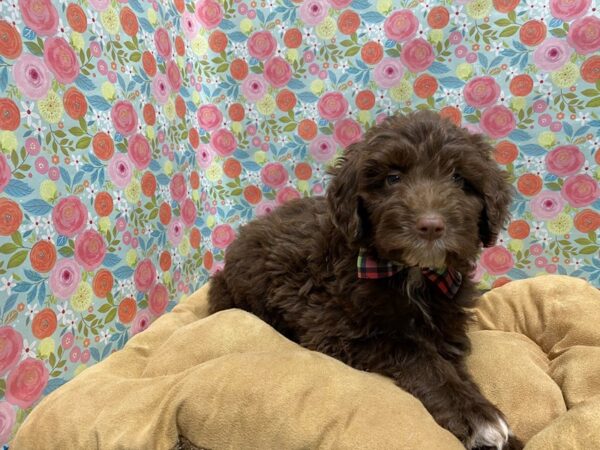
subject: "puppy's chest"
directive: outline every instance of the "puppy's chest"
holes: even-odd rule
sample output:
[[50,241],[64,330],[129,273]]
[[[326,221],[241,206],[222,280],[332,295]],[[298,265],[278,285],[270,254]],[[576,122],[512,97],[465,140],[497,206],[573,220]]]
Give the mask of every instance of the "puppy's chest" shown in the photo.
[[366,284],[367,292],[363,292],[363,298],[371,298],[371,306],[363,312],[372,316],[382,330],[391,331],[404,337],[425,335],[431,337],[437,336],[443,338],[448,325],[455,321],[460,308],[455,304],[453,299],[443,295],[436,286],[424,279],[420,274],[413,272],[400,274],[396,277],[379,283]]

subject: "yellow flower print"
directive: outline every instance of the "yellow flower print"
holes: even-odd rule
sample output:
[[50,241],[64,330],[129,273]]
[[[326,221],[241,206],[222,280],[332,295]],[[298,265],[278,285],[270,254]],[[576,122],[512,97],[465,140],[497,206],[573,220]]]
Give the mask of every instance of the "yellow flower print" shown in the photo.
[[4,130],[5,131],[0,131],[0,146],[5,153],[10,153],[16,149],[18,144],[17,139],[15,135],[12,131],[8,131]]
[[336,21],[331,17],[327,16],[316,28],[316,33],[319,38],[323,40],[329,40],[333,38],[336,34],[338,30]]
[[550,234],[557,235],[563,235],[567,233],[572,229],[573,225],[573,220],[570,215],[565,213],[561,213],[554,219],[547,222],[547,227]]
[[403,102],[408,101],[412,97],[413,89],[411,83],[404,79],[398,85],[394,87],[389,90],[390,96],[394,101]]
[[206,171],[206,176],[209,181],[214,182],[215,182],[222,178],[223,174],[223,171],[220,164],[213,162],[208,168]]
[[92,300],[92,288],[89,283],[85,282],[81,282],[78,286],[70,301],[72,307],[74,311],[79,312],[84,311],[91,306]]
[[554,84],[558,87],[563,88],[567,88],[575,84],[579,77],[579,68],[573,63],[570,62],[565,64],[562,68],[555,72],[551,73],[551,79]]
[[47,202],[52,202],[57,196],[57,188],[55,183],[51,180],[46,179],[41,182],[39,190],[41,198]]
[[175,107],[174,100],[170,97],[166,103],[163,108],[165,116],[169,121],[173,121],[175,119],[176,115],[176,111]]
[[119,17],[117,13],[114,8],[110,7],[104,11],[100,15],[100,20],[103,26],[108,33],[112,35],[116,35],[120,29],[120,22]]
[[132,178],[131,182],[127,186],[125,189],[125,197],[129,203],[136,204],[140,200],[141,194],[141,185],[140,181],[136,178]]
[[64,109],[62,99],[57,95],[55,91],[50,90],[45,98],[38,101],[38,107],[40,114],[43,119],[49,123],[54,124],[58,123],[62,118]]
[[274,113],[276,108],[276,103],[274,99],[271,95],[265,95],[257,104],[257,109],[261,114],[266,115],[270,115]]
[[490,12],[492,8],[492,0],[475,0],[467,4],[466,8],[467,14],[471,17],[475,19],[482,19],[487,16]]
[[48,337],[43,339],[39,342],[38,351],[39,356],[43,359],[47,359],[52,352],[53,354],[55,347],[55,343],[52,337]]

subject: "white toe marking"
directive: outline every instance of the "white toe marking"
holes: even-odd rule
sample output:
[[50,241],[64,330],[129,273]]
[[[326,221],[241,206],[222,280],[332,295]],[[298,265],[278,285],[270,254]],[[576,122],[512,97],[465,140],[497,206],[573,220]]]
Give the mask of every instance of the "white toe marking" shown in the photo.
[[496,422],[483,422],[477,426],[471,440],[471,448],[483,446],[487,446],[496,447],[497,450],[501,450],[504,445],[508,440],[509,436],[511,433],[507,424],[503,419],[498,418]]

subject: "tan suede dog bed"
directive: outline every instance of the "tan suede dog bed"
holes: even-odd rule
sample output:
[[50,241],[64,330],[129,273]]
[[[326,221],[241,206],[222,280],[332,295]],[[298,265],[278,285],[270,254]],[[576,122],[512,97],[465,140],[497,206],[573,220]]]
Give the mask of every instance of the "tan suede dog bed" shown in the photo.
[[[419,401],[380,376],[357,371],[329,357],[306,350],[289,341],[254,316],[235,309],[207,317],[206,286],[154,323],[147,331],[131,339],[123,349],[88,370],[44,399],[21,427],[11,445],[11,449],[170,449],[176,447],[181,435],[198,447],[213,449],[407,449],[450,450],[463,448],[453,435],[438,426]],[[469,360],[470,368],[486,395],[504,410],[515,432],[527,442],[527,450],[600,449],[600,291],[583,281],[561,276],[547,276],[510,283],[483,296],[476,311],[479,323],[472,329],[473,353]]]

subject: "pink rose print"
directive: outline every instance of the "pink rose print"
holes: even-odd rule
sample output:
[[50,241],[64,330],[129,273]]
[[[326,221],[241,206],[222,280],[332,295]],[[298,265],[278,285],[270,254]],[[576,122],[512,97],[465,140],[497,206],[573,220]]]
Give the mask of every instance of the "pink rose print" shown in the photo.
[[73,83],[79,74],[80,68],[80,64],[74,51],[65,39],[53,37],[46,39],[44,46],[44,61],[49,69],[54,75],[57,81],[64,84]]
[[88,210],[78,197],[74,196],[69,196],[59,200],[52,212],[52,220],[56,231],[60,234],[68,237],[72,237],[82,231],[85,226],[88,216]]
[[567,42],[580,54],[587,54],[600,50],[600,18],[593,16],[586,16],[578,19],[571,23],[567,36]]
[[490,138],[495,139],[501,138],[509,135],[516,128],[516,121],[514,115],[507,107],[500,105],[495,105],[483,111],[479,122],[480,127]]
[[556,38],[549,38],[540,44],[535,50],[533,54],[533,61],[537,67],[545,71],[554,71],[560,69],[568,61],[573,51],[564,40]]
[[334,132],[333,136],[335,141],[344,148],[358,141],[362,138],[362,128],[355,120],[348,118],[336,122],[334,128]]
[[136,289],[144,293],[148,292],[156,282],[156,270],[154,265],[150,259],[144,259],[138,263],[133,276]]
[[143,134],[136,134],[129,139],[128,146],[128,154],[129,158],[136,168],[140,170],[146,169],[149,165],[152,159],[152,154],[149,142]]
[[539,220],[547,220],[555,218],[558,214],[562,212],[564,205],[564,201],[559,192],[550,191],[546,190],[541,192],[532,199],[530,203],[530,209],[535,218]]
[[52,36],[57,32],[58,26],[58,14],[56,9],[51,0],[19,0],[19,11],[20,11],[26,26],[32,29],[37,34],[42,37]]
[[12,405],[5,401],[0,401],[0,445],[7,443],[11,435],[13,427],[15,423],[16,419],[16,411]]
[[280,57],[275,57],[270,59],[265,63],[264,72],[264,77],[273,87],[280,88],[286,85],[290,80],[292,76],[292,72],[291,67],[287,61]]
[[400,57],[404,65],[411,71],[416,73],[427,70],[431,65],[435,59],[435,55],[431,44],[422,38],[418,38],[411,41],[404,45]]
[[152,86],[152,93],[158,104],[163,105],[168,101],[169,96],[171,92],[171,87],[167,76],[159,73],[155,77],[152,81],[151,88]]
[[393,41],[404,42],[414,37],[418,29],[419,23],[412,11],[406,9],[393,12],[384,22],[384,30],[387,37]]
[[211,131],[216,129],[222,125],[223,121],[223,115],[217,106],[210,104],[206,104],[199,107],[197,113],[197,117],[200,127],[207,131]]
[[213,157],[212,151],[209,145],[204,144],[200,145],[196,154],[196,159],[199,166],[205,169],[209,167],[212,163]]
[[222,249],[226,249],[231,243],[235,238],[235,233],[232,227],[228,224],[222,224],[215,227],[212,232],[211,237],[212,242],[215,247]]
[[174,174],[170,182],[170,192],[172,197],[175,201],[180,202],[186,197],[187,193],[187,187],[185,177],[181,172]]
[[67,332],[63,337],[61,340],[61,344],[65,350],[67,350],[71,348],[74,342],[74,336],[71,332]]
[[203,28],[210,30],[216,28],[221,22],[223,18],[223,11],[221,6],[216,0],[200,0],[196,6],[196,17]]
[[352,0],[328,0],[328,2],[333,8],[338,9],[342,9],[348,7],[352,2]]
[[92,271],[99,267],[102,263],[106,254],[106,245],[104,239],[100,233],[92,229],[88,229],[78,236],[75,241],[75,260],[87,271]]
[[81,280],[81,270],[79,265],[72,259],[62,259],[56,263],[50,274],[49,281],[49,287],[54,296],[60,299],[65,300],[69,299],[75,291]]
[[117,154],[109,161],[107,170],[110,179],[114,184],[120,188],[124,188],[128,185],[131,180],[133,170],[131,166],[131,162],[127,156],[123,154]]
[[126,228],[127,224],[126,220],[122,217],[120,217],[116,222],[116,229],[121,232]]
[[10,181],[11,177],[11,169],[6,158],[3,153],[0,152],[0,191],[1,193]]
[[550,11],[553,17],[563,20],[568,22],[584,15],[591,5],[591,0],[550,0]]
[[57,181],[60,177],[60,172],[58,168],[59,167],[50,167],[48,171],[48,177],[50,180]]
[[69,358],[71,362],[71,363],[75,363],[79,361],[81,356],[81,349],[77,346],[76,346],[72,348],[69,354]]
[[267,163],[261,170],[261,179],[264,184],[274,189],[278,189],[282,187],[287,183],[288,179],[288,173],[284,166],[280,163]]
[[476,266],[475,270],[471,273],[470,278],[474,283],[479,283],[482,279],[485,272],[485,270],[481,264],[479,260],[476,265]]
[[144,309],[138,311],[132,323],[130,330],[130,334],[132,337],[137,334],[147,329],[150,325],[152,321],[152,317],[151,313],[148,309]]
[[157,28],[154,35],[154,40],[157,51],[159,55],[165,60],[170,60],[172,53],[172,46],[170,36],[165,28]]
[[476,77],[470,80],[465,86],[463,92],[466,103],[476,108],[485,108],[494,104],[500,96],[500,87],[496,82],[494,78],[487,76],[483,76],[479,77]]
[[464,124],[463,127],[465,129],[470,133],[473,134],[482,134],[482,130],[481,129],[478,125],[474,124]]
[[90,0],[90,5],[91,3],[92,8],[99,12],[105,11],[108,7],[110,3],[110,0]]
[[228,130],[222,128],[211,134],[210,143],[214,151],[220,156],[225,157],[230,155],[236,150],[237,146],[237,142],[234,135]]
[[545,267],[547,264],[547,258],[543,257],[539,257],[535,259],[535,265],[538,267]]
[[324,20],[328,13],[329,8],[326,2],[322,0],[305,0],[300,6],[298,13],[302,21],[308,25],[314,26],[319,24]]
[[172,245],[176,246],[180,243],[184,233],[184,226],[183,221],[177,218],[170,222],[167,232],[167,236]]
[[450,33],[449,38],[450,43],[456,45],[461,43],[463,38],[461,33],[458,31],[454,31]]
[[514,265],[513,255],[505,248],[501,246],[493,246],[495,247],[485,248],[483,251],[480,261],[483,267],[492,275],[502,275],[510,271]]
[[26,53],[20,56],[13,66],[13,77],[18,88],[26,97],[32,100],[38,100],[46,97],[52,81],[52,75],[42,58],[37,57]]
[[558,176],[569,176],[579,172],[585,161],[585,157],[576,145],[566,145],[557,147],[546,155],[546,166],[549,172]]
[[331,121],[337,120],[345,116],[348,110],[349,105],[343,94],[339,92],[329,92],[321,96],[317,104],[319,114],[325,119]]
[[277,208],[277,203],[273,201],[264,201],[257,205],[256,209],[256,213],[257,217],[260,217],[270,213],[275,210],[276,206]]
[[115,130],[126,137],[131,135],[137,130],[138,120],[136,111],[131,102],[124,100],[118,100],[113,106],[111,112],[111,117]]
[[287,186],[283,188],[277,193],[276,198],[277,205],[281,205],[291,200],[300,198],[301,196],[299,192],[295,188]]
[[21,362],[11,371],[6,382],[6,390],[5,397],[8,402],[21,408],[27,408],[34,404],[40,397],[47,384],[49,376],[48,370],[43,362],[37,359],[29,357]]
[[173,91],[179,91],[182,85],[182,80],[181,73],[177,64],[174,60],[167,61],[166,70],[167,74],[169,83]]
[[271,57],[275,52],[277,48],[277,42],[273,36],[269,31],[259,31],[252,34],[247,42],[249,54],[253,57],[261,61],[265,61]]
[[404,72],[404,67],[399,59],[386,57],[381,60],[375,67],[373,74],[373,78],[378,85],[383,88],[391,88],[397,85],[401,82]]
[[309,147],[309,151],[312,157],[317,161],[322,163],[330,161],[336,153],[337,145],[334,139],[328,136],[320,135],[311,142]]
[[255,74],[251,74],[246,77],[242,83],[241,88],[242,94],[246,97],[248,101],[253,102],[258,102],[263,98],[267,91],[268,86],[263,76]]
[[169,300],[169,296],[167,288],[161,283],[157,283],[151,290],[150,289],[148,303],[149,309],[156,317],[164,313],[167,307]]
[[184,11],[181,18],[182,28],[185,35],[188,40],[193,40],[196,36],[198,32],[199,28],[198,23],[196,18],[193,14],[188,11]]
[[600,197],[600,189],[596,180],[586,174],[581,174],[567,178],[562,186],[561,193],[563,197],[571,206],[578,207],[582,207],[587,206],[595,202]]
[[194,203],[191,199],[187,198],[182,202],[181,209],[181,217],[184,224],[188,227],[192,226],[196,220],[197,216],[197,209]]
[[10,326],[2,326],[0,329],[0,376],[2,376],[11,370],[16,365],[20,358],[23,345],[23,340],[21,334],[12,327]]

